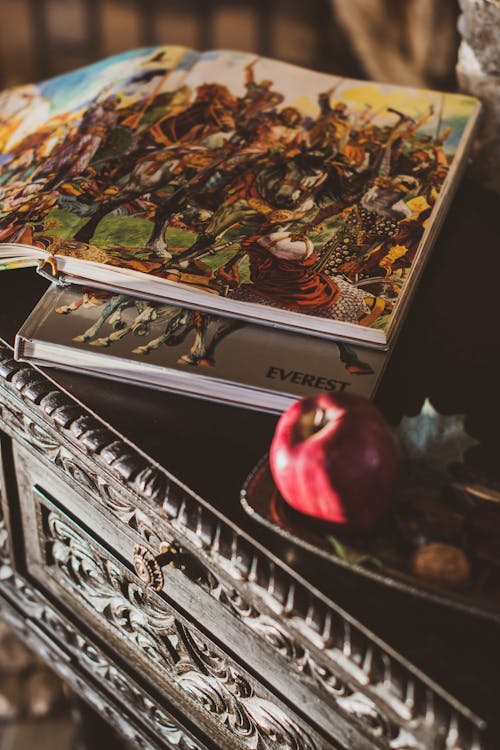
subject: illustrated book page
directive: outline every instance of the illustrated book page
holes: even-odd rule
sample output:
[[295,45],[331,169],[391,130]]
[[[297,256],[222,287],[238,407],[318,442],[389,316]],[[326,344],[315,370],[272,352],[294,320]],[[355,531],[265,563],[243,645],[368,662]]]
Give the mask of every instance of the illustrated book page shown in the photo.
[[400,322],[463,165],[479,104],[469,97],[339,78],[244,53],[220,51],[198,53],[175,46],[132,51],[49,81],[4,92],[0,99],[0,239],[5,243],[0,253],[5,268],[42,262],[44,271],[64,278],[268,324],[387,347]]
[[102,374],[158,388],[169,388],[197,395],[208,395],[221,400],[228,400],[228,385],[231,396],[257,407],[264,405],[279,411],[298,397],[312,395],[320,391],[351,391],[371,398],[379,381],[388,355],[370,348],[354,346],[341,342],[248,324],[240,320],[220,317],[200,311],[74,286],[67,288],[52,285],[21,329],[16,340],[16,356],[43,364]]

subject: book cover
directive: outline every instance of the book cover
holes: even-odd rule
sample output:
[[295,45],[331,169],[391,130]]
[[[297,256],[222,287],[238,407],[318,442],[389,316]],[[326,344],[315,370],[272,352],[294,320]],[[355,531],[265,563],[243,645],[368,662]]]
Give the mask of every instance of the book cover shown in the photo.
[[6,91],[0,97],[0,236],[4,268],[42,262],[45,269],[69,279],[272,325],[363,342],[382,347],[392,343],[462,168],[479,106],[471,97],[338,78],[245,53],[218,51],[199,53],[175,46],[132,51],[51,80]]
[[271,411],[281,411],[297,398],[323,391],[352,391],[370,398],[374,393],[388,356],[385,352],[252,324],[199,311],[75,286],[64,288],[52,284],[16,337],[16,357],[39,363],[140,384]]

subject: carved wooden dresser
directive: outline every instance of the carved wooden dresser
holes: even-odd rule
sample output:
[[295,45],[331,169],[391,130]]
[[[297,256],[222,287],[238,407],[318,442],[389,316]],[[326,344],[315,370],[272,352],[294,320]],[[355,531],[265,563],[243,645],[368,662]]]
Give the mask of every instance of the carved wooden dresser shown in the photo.
[[[137,748],[296,750],[478,750],[495,746],[499,623],[386,588],[334,567],[278,539],[245,516],[239,507],[238,490],[254,463],[267,449],[274,425],[273,417],[60,372],[48,375],[14,360],[7,344],[0,347],[0,418],[2,457],[0,543],[1,614],[54,668],[74,691],[91,704]],[[462,228],[450,223],[435,253],[378,399],[391,418],[414,408],[429,385],[426,374],[439,358],[440,334],[422,362],[422,343],[429,347],[429,312],[449,242]],[[46,284],[30,271],[1,273],[0,333],[8,343]],[[450,386],[435,377],[436,387],[450,396]],[[458,393],[462,383],[459,376],[451,390]]]

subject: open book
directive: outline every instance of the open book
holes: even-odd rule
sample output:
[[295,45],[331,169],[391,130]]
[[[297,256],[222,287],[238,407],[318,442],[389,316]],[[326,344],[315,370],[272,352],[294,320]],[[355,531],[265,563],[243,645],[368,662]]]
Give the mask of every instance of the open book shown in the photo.
[[222,51],[200,53],[174,46],[136,50],[44,82],[5,91],[0,97],[0,238],[0,267],[35,265],[61,281],[76,282],[270,325],[387,347],[400,324],[464,162],[479,107],[471,97],[343,79],[243,53]]

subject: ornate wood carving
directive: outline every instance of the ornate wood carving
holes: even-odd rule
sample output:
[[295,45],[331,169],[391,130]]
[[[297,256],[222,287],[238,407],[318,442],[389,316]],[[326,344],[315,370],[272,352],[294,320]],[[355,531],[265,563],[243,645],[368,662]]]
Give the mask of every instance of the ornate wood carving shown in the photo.
[[154,543],[157,547],[162,540],[158,531],[154,530],[157,525],[152,515],[145,512],[137,507],[137,502],[134,503],[121,488],[97,471],[86,465],[73,453],[60,444],[59,450],[53,459],[55,466],[59,468],[65,477],[75,481],[83,490],[91,493],[94,498],[99,500],[106,509],[118,520],[140,535],[148,543]]
[[[378,739],[383,747],[427,749],[437,743],[449,750],[480,750],[483,746],[481,721],[461,710],[434,686],[415,674],[388,649],[375,641],[347,615],[308,589],[307,585],[200,498],[191,493],[166,471],[153,464],[139,451],[85,410],[36,369],[14,361],[8,347],[0,347],[0,417],[7,431],[30,444],[44,457],[70,474],[78,468],[57,442],[58,437],[79,456],[85,457],[86,478],[109,510],[147,540],[158,537],[157,530],[176,538],[183,547],[192,552],[208,571],[216,571],[221,586],[210,590],[242,617],[234,603],[239,599],[250,614],[245,620],[254,631],[263,635],[294,668],[310,674],[331,696],[341,691],[336,703],[349,717]],[[147,506],[156,508],[154,519]]]
[[[29,618],[67,648],[69,657],[65,658],[55,642],[50,654],[50,663],[73,687],[96,707],[131,743],[133,747],[156,750],[165,742],[167,747],[183,750],[205,750],[205,746],[196,740],[157,702],[144,691],[100,649],[63,617],[30,585],[14,571],[11,563],[7,531],[4,516],[0,504],[0,569],[2,573],[0,588],[10,599],[23,609],[22,619],[4,602],[1,616],[15,619],[16,631],[29,637]],[[152,743],[141,733],[132,727],[129,721],[109,702],[92,687],[78,676],[76,671],[67,665],[70,660],[79,664],[111,693],[120,696],[121,702],[158,737],[159,743]],[[39,647],[36,638],[29,638],[30,646]],[[41,642],[45,647],[50,639]]]
[[12,566],[10,557],[9,536],[6,523],[0,507],[0,582],[9,579],[13,574]]
[[119,632],[121,637],[129,641],[150,662],[154,662],[161,673],[199,708],[206,712],[219,724],[230,730],[243,747],[271,750],[317,750],[333,746],[315,739],[281,707],[268,699],[255,682],[196,632],[177,619],[174,612],[159,598],[135,582],[118,562],[106,556],[74,527],[53,510],[46,514],[44,543],[47,551],[47,559],[55,566],[58,579]]

